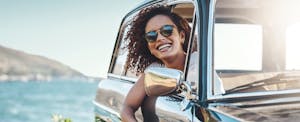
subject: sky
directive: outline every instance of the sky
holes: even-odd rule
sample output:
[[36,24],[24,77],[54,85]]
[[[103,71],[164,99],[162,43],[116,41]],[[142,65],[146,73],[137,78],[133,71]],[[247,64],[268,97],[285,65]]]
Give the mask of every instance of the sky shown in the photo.
[[[113,48],[121,21],[124,16],[137,5],[143,1],[141,0],[0,0],[0,45],[19,50],[32,54],[39,55],[58,61],[88,76],[101,77],[106,77]],[[288,57],[295,57],[296,53],[295,49],[300,49],[297,47],[299,41],[292,43],[288,43],[287,52],[295,52],[287,56],[288,62],[294,61],[295,64],[300,61],[300,57],[296,60]],[[290,32],[296,32],[287,35],[298,35],[300,24],[299,24]],[[299,37],[290,36],[292,40],[298,40]],[[293,67],[293,65],[287,67]]]
[[0,0],[0,45],[22,51],[28,53],[43,56],[60,62],[88,76],[99,77],[106,77],[114,44],[122,18],[143,0]]

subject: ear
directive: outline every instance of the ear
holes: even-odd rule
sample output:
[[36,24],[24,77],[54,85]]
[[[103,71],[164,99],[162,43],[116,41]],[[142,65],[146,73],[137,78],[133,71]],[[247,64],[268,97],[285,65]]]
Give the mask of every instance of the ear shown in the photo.
[[184,44],[185,39],[185,35],[184,31],[180,31],[179,35],[180,37],[181,43]]

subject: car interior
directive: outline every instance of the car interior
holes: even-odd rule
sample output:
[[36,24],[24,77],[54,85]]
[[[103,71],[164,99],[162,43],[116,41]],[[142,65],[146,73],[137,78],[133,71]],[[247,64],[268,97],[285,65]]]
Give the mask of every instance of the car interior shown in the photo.
[[[264,0],[218,0],[216,4],[215,14],[214,47],[214,61],[214,67],[218,74],[220,76],[227,94],[232,93],[266,91],[274,91],[288,89],[294,89],[299,88],[299,78],[292,78],[293,77],[299,77],[299,68],[293,68],[293,70],[287,69],[287,51],[288,47],[284,46],[288,43],[286,36],[286,30],[289,26],[299,22],[299,14],[294,10],[297,10],[297,1],[292,1],[276,0],[272,1]],[[289,81],[282,79],[287,79],[288,77],[293,79]],[[293,75],[290,74],[291,70]],[[230,35],[231,37],[225,36]]]

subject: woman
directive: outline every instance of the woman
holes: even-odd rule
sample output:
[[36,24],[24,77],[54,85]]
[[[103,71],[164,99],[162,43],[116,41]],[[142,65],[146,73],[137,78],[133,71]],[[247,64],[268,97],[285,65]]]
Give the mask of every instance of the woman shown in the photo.
[[122,121],[126,121],[131,122],[137,121],[134,115],[135,111],[141,106],[144,119],[144,121],[159,121],[155,113],[155,105],[156,97],[152,96],[147,96],[144,89],[144,71],[149,65],[153,66],[159,64],[166,67],[171,68],[177,69],[183,71],[185,63],[187,45],[190,33],[190,28],[187,21],[178,15],[174,13],[172,13],[170,8],[162,6],[153,6],[140,11],[138,14],[130,24],[131,27],[127,34],[127,38],[129,41],[127,45],[129,51],[126,69],[135,70],[140,76],[138,80],[131,89],[125,99],[123,108],[121,113]]

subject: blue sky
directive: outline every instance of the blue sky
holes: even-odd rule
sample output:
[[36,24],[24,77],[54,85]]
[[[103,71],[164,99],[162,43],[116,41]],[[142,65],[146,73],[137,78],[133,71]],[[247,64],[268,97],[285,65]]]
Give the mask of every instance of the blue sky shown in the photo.
[[73,68],[89,76],[105,77],[107,72],[114,44],[119,26],[122,19],[125,15],[128,12],[141,2],[141,0],[0,0],[0,45],[19,50],[29,53],[44,56],[56,60]]

